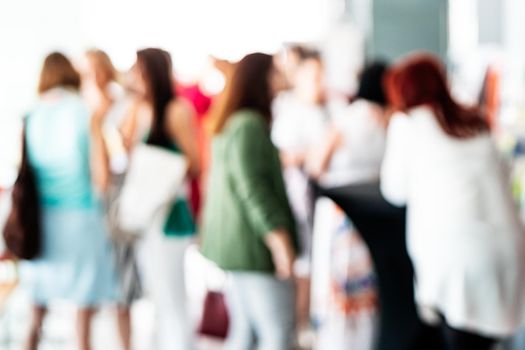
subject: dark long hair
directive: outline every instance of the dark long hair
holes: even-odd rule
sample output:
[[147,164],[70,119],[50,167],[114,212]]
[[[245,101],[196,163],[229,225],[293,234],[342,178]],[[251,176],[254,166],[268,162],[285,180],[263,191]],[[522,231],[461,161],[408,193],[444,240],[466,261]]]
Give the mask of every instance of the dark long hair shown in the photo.
[[171,147],[172,141],[166,129],[166,109],[169,104],[176,96],[174,89],[171,57],[169,53],[163,50],[155,48],[148,48],[137,51],[137,65],[143,75],[143,79],[145,80],[148,97],[153,107],[153,121],[147,143],[167,148]]
[[358,90],[355,99],[363,99],[377,104],[381,106],[387,106],[387,101],[386,94],[383,83],[384,77],[388,67],[386,63],[382,61],[376,61],[367,65],[360,74]]
[[402,110],[407,110],[411,108],[426,105],[432,109],[439,124],[446,134],[458,138],[468,138],[488,130],[488,123],[477,108],[467,108],[455,102],[450,93],[448,87],[445,68],[438,58],[430,54],[415,54],[392,67],[385,80],[388,97],[393,106]]
[[245,56],[236,66],[233,75],[226,89],[222,105],[219,110],[212,123],[212,133],[216,134],[221,132],[229,117],[237,111],[245,108],[258,111],[269,125],[272,118],[271,110],[272,94],[270,83],[270,73],[273,67],[273,60],[272,56],[261,53],[255,53]]

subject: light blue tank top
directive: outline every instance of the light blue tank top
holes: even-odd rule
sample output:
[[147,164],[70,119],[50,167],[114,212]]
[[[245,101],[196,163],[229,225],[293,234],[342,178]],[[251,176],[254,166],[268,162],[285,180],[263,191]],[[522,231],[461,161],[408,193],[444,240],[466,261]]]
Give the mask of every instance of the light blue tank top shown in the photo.
[[69,90],[58,88],[46,93],[27,117],[27,133],[29,161],[35,169],[41,202],[44,206],[51,207],[76,208],[89,208],[97,204],[91,183],[89,150],[90,136],[90,111],[78,94]]

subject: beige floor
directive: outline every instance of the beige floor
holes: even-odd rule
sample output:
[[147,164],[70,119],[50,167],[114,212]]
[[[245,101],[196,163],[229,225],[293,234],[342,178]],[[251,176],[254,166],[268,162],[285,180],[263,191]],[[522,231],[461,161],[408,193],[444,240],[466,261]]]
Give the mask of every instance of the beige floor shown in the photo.
[[[29,300],[22,289],[18,288],[10,297],[4,310],[0,311],[0,350],[20,350],[27,330],[29,318]],[[44,326],[42,343],[39,350],[75,350],[75,324],[74,309],[70,304],[58,302],[50,306],[50,313],[47,318]],[[194,326],[197,322],[201,311],[202,300],[206,291],[206,287],[213,283],[209,281],[204,281],[200,276],[215,276],[219,281],[222,277],[217,271],[212,268],[198,255],[194,247],[189,250],[187,257],[189,261],[188,266],[192,266],[187,275],[193,277],[187,281],[190,310]],[[154,311],[151,303],[147,298],[136,302],[132,309],[133,325],[133,341],[135,350],[151,350],[154,331]],[[94,350],[118,350],[120,347],[117,335],[113,310],[109,305],[99,311],[95,320],[93,332],[93,338]],[[196,350],[216,350],[221,349],[221,342],[211,339],[195,338]],[[207,271],[204,275],[201,271]],[[196,269],[198,273],[191,270]]]
[[[8,306],[0,315],[0,350],[20,350],[22,346],[24,335],[27,329],[29,314],[27,297],[19,290],[10,298]],[[47,319],[45,324],[41,346],[39,350],[75,350],[74,327],[74,310],[70,305],[57,303],[52,305],[50,314]],[[153,332],[153,309],[148,299],[137,302],[133,309],[134,327],[133,341],[135,350],[151,350],[151,343]],[[120,349],[115,326],[113,311],[109,307],[99,311],[95,320],[93,332],[93,338],[94,350]],[[221,342],[213,339],[195,338],[197,350],[221,350]]]

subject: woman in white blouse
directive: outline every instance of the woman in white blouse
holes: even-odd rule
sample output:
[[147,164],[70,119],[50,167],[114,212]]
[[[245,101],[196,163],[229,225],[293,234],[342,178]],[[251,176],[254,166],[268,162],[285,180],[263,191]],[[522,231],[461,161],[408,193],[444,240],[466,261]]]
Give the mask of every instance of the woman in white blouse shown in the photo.
[[441,323],[447,349],[490,349],[497,340],[512,334],[525,323],[525,237],[509,192],[509,185],[488,130],[488,126],[478,111],[462,107],[452,99],[447,84],[445,70],[439,61],[431,55],[422,54],[409,57],[392,68],[386,80],[388,95],[393,105],[407,114],[399,113],[393,117],[388,128],[386,152],[381,174],[381,188],[384,196],[393,204],[408,207],[407,246],[416,271],[416,301],[423,319],[430,323]]
[[306,160],[306,170],[309,176],[317,180],[322,187],[335,187],[358,183],[378,181],[385,146],[386,128],[389,113],[382,83],[388,65],[380,61],[376,61],[366,66],[361,74],[357,93],[354,100],[340,113],[334,114],[330,125],[315,147],[310,151]]

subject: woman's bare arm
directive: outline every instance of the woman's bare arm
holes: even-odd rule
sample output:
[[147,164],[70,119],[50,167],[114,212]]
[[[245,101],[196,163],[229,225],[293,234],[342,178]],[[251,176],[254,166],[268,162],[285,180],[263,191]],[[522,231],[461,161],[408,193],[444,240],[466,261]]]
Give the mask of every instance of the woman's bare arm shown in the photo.
[[320,145],[314,149],[309,152],[309,155],[306,159],[306,170],[309,175],[316,179],[322,176],[326,171],[334,153],[340,145],[341,141],[341,133],[335,128],[331,128],[333,129],[329,130],[326,137]]
[[103,133],[103,124],[107,113],[111,105],[111,101],[108,100],[101,104],[94,113],[91,119],[90,124],[91,141],[90,144],[90,164],[93,184],[98,191],[102,193],[106,191],[109,181],[109,159]]
[[198,148],[197,131],[195,121],[194,111],[191,105],[187,102],[178,98],[168,106],[167,114],[167,119],[169,134],[176,143],[187,158],[189,163],[189,174],[194,177],[199,175],[201,166]]

